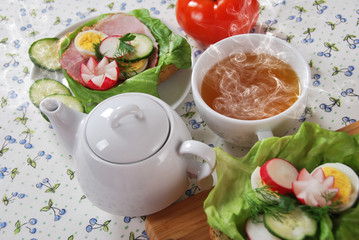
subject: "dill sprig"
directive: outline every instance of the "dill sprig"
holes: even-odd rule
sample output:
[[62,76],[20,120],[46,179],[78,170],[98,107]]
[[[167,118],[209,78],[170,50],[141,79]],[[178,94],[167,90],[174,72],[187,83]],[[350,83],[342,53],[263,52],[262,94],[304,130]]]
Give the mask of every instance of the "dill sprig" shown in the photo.
[[114,59],[117,61],[118,65],[120,68],[121,69],[121,73],[125,79],[126,79],[132,76],[131,74],[137,74],[137,72],[134,67],[132,67],[131,63],[122,61],[117,59]]
[[[339,199],[334,201],[329,205],[318,207],[303,205],[293,196],[289,195],[287,196],[279,194],[270,190],[268,185],[263,187],[258,188],[253,191],[250,191],[245,194],[245,198],[249,206],[250,214],[253,222],[259,222],[261,221],[259,217],[262,214],[266,214],[270,215],[278,221],[282,222],[285,217],[283,214],[287,213],[293,209],[298,206],[302,210],[308,213],[313,218],[317,221],[319,221],[326,215],[331,215],[340,206],[341,202]],[[323,194],[323,196],[328,203],[334,196],[331,194]]]
[[269,214],[278,221],[282,222],[284,217],[283,214],[287,213],[291,210],[295,208],[296,204],[296,200],[290,197],[278,194],[270,190],[268,186],[264,186],[264,187],[256,189],[245,194],[245,197],[249,205],[250,213],[252,220],[255,222],[261,221],[259,217],[261,214]]
[[[128,43],[127,42],[134,40],[136,36],[130,33],[128,33],[123,36],[124,37],[119,38],[119,43],[116,48],[115,50],[114,57],[117,61],[123,61],[123,56],[127,54],[135,51],[134,47]],[[95,53],[97,59],[101,59],[104,57],[103,56],[100,51],[100,47],[101,41],[99,42],[93,43],[93,46]]]
[[[124,61],[123,57],[127,54],[135,51],[134,47],[127,42],[134,40],[136,36],[130,33],[127,33],[119,39],[119,43],[117,46],[113,57],[121,68],[121,73],[125,79],[131,77],[131,73],[137,73],[131,65],[131,63]],[[95,52],[95,55],[98,60],[101,60],[104,56],[100,51],[100,46],[101,42],[97,42],[92,44]]]
[[127,54],[135,51],[134,47],[128,43],[127,42],[134,40],[136,36],[130,33],[126,33],[123,37],[119,38],[119,43],[115,51],[114,56],[115,59],[122,70],[121,71],[122,76],[126,79],[130,77],[131,77],[131,73],[135,72],[134,68],[132,68],[131,63],[124,61],[123,57]]
[[299,205],[299,209],[300,208],[304,211],[310,214],[315,220],[320,221],[325,215],[329,215],[330,216],[334,213],[338,211],[342,202],[340,199],[340,198],[334,201],[332,201],[330,205],[328,205],[329,201],[335,197],[335,193],[325,193],[322,195],[325,200],[326,200],[326,206],[319,207],[315,207],[306,205]]
[[124,37],[119,38],[119,43],[115,51],[114,58],[118,58],[120,59],[127,54],[135,51],[134,47],[130,44],[126,42],[128,42],[134,40],[136,36],[130,33],[128,33],[123,36]]
[[93,43],[93,47],[95,52],[95,55],[97,59],[102,59],[103,57],[103,56],[100,51],[99,49],[100,47],[101,42],[95,42],[97,43]]

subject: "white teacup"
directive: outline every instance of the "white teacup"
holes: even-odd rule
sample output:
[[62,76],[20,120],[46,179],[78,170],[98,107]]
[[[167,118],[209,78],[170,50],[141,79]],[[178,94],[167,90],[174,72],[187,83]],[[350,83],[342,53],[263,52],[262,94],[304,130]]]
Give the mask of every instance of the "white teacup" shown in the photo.
[[[201,116],[210,129],[225,140],[227,142],[240,146],[250,147],[257,141],[270,136],[282,136],[286,134],[292,125],[298,122],[300,116],[304,111],[306,102],[309,83],[311,77],[310,68],[308,64],[301,54],[292,45],[285,41],[270,35],[258,34],[244,34],[230,37],[211,45],[199,58],[195,64],[193,70],[191,83],[194,100],[197,108]],[[236,52],[236,51],[264,53],[273,55],[292,66],[299,78],[299,96],[297,101],[290,107],[286,110],[278,114],[268,118],[257,120],[241,120],[225,116],[219,113],[208,106],[201,96],[201,88],[204,77],[209,69],[219,61]]]

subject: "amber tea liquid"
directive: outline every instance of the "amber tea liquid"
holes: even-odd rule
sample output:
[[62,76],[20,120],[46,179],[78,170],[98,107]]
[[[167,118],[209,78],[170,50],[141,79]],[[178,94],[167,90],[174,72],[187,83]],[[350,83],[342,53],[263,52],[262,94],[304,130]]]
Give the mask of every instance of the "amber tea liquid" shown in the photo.
[[268,118],[284,111],[290,107],[298,99],[299,93],[299,77],[292,67],[287,63],[272,55],[266,54],[259,54],[251,52],[244,52],[234,54],[216,63],[205,75],[202,85],[201,95],[204,101],[214,110],[228,117],[244,120],[256,120]]

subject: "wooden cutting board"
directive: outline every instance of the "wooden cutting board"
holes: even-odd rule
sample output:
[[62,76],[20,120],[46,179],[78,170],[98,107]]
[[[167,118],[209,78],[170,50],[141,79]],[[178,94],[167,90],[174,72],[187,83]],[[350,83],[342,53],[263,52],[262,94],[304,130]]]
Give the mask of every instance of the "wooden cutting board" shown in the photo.
[[[146,232],[150,240],[170,240],[174,239],[189,240],[209,240],[209,228],[206,216],[203,210],[203,203],[211,190],[207,190],[199,193],[189,198],[172,205],[164,210],[148,216],[145,224]],[[346,132],[352,135],[359,133],[359,121],[337,130],[338,131]]]

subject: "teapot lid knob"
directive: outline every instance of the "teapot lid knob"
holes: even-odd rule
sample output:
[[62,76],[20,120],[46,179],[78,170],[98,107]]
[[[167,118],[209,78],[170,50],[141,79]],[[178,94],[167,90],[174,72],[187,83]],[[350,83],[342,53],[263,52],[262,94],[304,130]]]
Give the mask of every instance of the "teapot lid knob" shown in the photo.
[[151,156],[161,149],[168,137],[170,129],[170,123],[166,112],[161,105],[154,100],[149,95],[136,93],[125,93],[109,98],[98,105],[92,110],[89,116],[85,127],[85,131],[87,142],[91,150],[101,159],[114,163],[123,164],[141,161]]
[[137,105],[133,104],[129,103],[131,104],[122,105],[118,106],[111,114],[109,118],[110,122],[109,121],[111,128],[117,128],[121,126],[121,122],[120,120],[124,117],[131,114],[135,115],[137,118],[138,119],[143,119],[144,117],[143,113],[139,107]]

